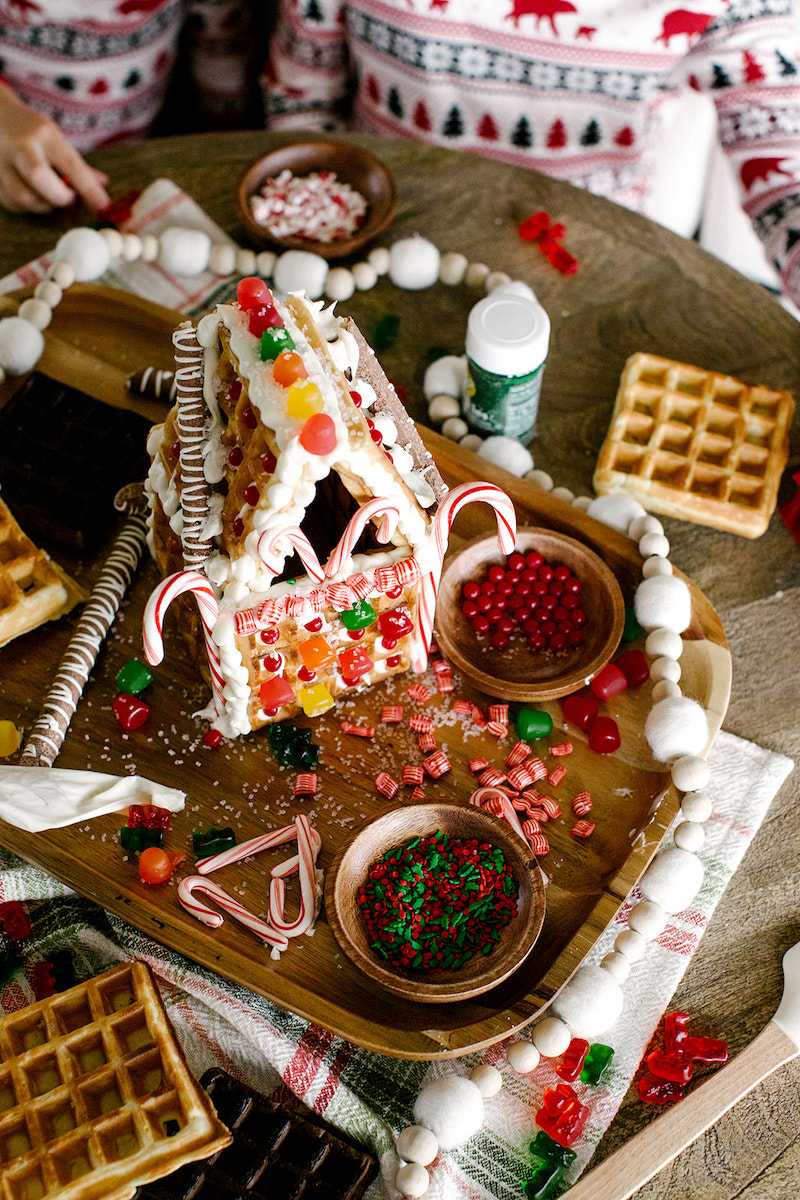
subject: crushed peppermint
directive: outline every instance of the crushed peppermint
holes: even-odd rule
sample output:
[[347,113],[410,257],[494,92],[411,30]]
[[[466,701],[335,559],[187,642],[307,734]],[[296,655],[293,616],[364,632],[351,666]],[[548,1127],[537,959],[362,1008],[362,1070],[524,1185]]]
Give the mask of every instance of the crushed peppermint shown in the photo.
[[338,180],[334,172],[323,170],[304,176],[296,176],[286,168],[276,176],[268,178],[257,193],[250,196],[250,208],[254,220],[274,238],[297,238],[311,242],[330,244],[342,241],[354,234],[364,221],[369,206],[363,195],[349,185]]
[[498,942],[503,929],[517,913],[517,884],[501,850],[477,839],[455,839],[440,831],[393,848],[370,866],[365,883],[357,892],[357,901],[372,948],[395,966],[414,971],[460,970],[475,954],[488,954]]

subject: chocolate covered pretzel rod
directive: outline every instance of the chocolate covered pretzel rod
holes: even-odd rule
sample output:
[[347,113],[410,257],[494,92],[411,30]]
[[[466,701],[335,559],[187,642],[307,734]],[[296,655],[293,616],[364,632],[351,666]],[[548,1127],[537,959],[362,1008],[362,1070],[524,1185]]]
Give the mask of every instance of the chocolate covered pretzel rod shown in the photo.
[[203,393],[203,351],[198,342],[195,329],[191,322],[186,322],[173,332],[173,342],[175,349],[178,417],[177,421],[180,444],[181,503],[183,522],[181,537],[185,569],[190,570],[201,570],[211,550],[211,542],[204,537],[209,507],[209,486],[205,477],[203,449],[205,444],[205,427],[207,411]]
[[172,404],[176,398],[177,388],[177,381],[175,372],[152,367],[145,367],[137,370],[127,377],[126,384],[128,391],[135,395],[150,397]]
[[95,662],[139,562],[146,542],[147,526],[144,514],[131,503],[129,519],[111,550],[66,650],[41,711],[21,755],[21,766],[51,766],[60,750],[68,728]]

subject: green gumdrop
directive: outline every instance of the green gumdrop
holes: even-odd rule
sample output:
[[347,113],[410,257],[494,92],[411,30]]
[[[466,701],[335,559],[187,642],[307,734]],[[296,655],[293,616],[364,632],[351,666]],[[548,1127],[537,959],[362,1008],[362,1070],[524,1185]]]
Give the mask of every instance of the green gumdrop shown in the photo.
[[516,717],[517,732],[521,740],[525,741],[538,740],[549,736],[552,731],[553,723],[549,714],[543,711],[529,708],[521,708]]
[[153,676],[147,666],[135,659],[129,659],[119,671],[116,678],[116,685],[119,693],[138,695],[153,682]]
[[347,630],[354,631],[368,627],[376,618],[376,612],[370,603],[365,600],[359,600],[353,607],[340,613],[340,619]]
[[273,326],[262,332],[260,354],[261,361],[274,361],[282,351],[295,350],[295,344],[287,330],[282,326]]

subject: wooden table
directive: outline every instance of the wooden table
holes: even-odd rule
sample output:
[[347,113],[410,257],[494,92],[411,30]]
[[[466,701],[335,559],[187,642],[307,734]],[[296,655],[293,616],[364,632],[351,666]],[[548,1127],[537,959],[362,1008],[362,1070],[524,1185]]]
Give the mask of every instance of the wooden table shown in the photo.
[[[769,295],[688,242],[633,214],[556,181],[484,159],[409,143],[356,138],[378,152],[398,174],[399,211],[386,242],[418,231],[444,250],[455,250],[530,283],[551,315],[553,335],[543,391],[538,434],[532,448],[537,464],[576,493],[589,494],[597,450],[605,432],[622,365],[629,354],[642,349],[790,391],[800,400],[800,327]],[[725,728],[793,758],[800,756],[797,683],[800,676],[800,550],[777,515],[764,535],[754,542],[684,523],[666,521],[672,561],[704,591],[723,619],[733,655],[733,690]],[[689,1012],[707,1013],[735,1051],[749,1043],[774,1012],[782,990],[781,955],[798,936],[798,784],[795,772],[779,794],[740,868],[731,881],[674,1001]],[[796,1114],[800,1096],[800,1064],[793,1063],[765,1083],[640,1193],[651,1198],[692,1195],[697,1200],[784,1197],[800,1171]],[[98,153],[92,160],[110,174],[113,195],[166,175],[193,195],[226,231],[243,240],[235,209],[234,182],[250,161],[284,138],[247,132],[160,140]],[[405,387],[413,416],[426,419],[421,387],[427,349],[433,345],[461,354],[467,312],[478,293],[437,287],[434,319],[417,294],[381,290],[360,295],[347,305],[366,332],[389,307],[401,317],[399,340],[381,357],[391,377]],[[4,273],[52,246],[60,232],[81,220],[72,213],[41,219],[0,216],[0,268]],[[567,225],[566,244],[581,262],[578,276],[565,280],[515,234],[520,219],[542,208]],[[621,1111],[599,1149],[607,1155],[654,1115],[631,1101]],[[799,411],[793,431],[794,450],[779,499],[793,493],[791,474],[798,469]]]

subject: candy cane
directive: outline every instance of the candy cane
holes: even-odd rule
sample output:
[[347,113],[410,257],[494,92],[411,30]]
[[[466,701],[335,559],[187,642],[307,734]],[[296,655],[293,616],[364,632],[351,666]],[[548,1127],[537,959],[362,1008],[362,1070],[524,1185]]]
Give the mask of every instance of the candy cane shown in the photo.
[[317,915],[318,890],[316,876],[315,854],[311,828],[306,817],[301,814],[296,819],[299,860],[299,878],[301,894],[300,910],[296,920],[287,923],[283,917],[285,894],[285,884],[282,876],[273,876],[270,885],[269,918],[274,928],[288,937],[298,936],[310,929]]
[[180,595],[190,592],[194,595],[198,605],[212,680],[216,714],[220,714],[225,704],[223,689],[225,684],[217,648],[211,636],[213,628],[219,617],[217,597],[208,579],[200,572],[184,570],[169,576],[150,596],[143,616],[143,640],[145,656],[150,665],[158,665],[164,658],[163,629],[163,618],[170,604]]
[[502,811],[502,817],[527,845],[529,841],[525,833],[514,809],[507,795],[502,789],[493,787],[484,787],[476,790],[471,796],[469,802],[475,806],[483,808],[486,801],[492,798],[500,799]]
[[438,508],[434,517],[432,528],[435,556],[435,564],[432,570],[423,577],[419,591],[417,619],[411,647],[411,661],[414,671],[421,672],[426,669],[428,653],[432,639],[438,586],[451,527],[458,514],[467,504],[480,501],[490,504],[495,513],[499,548],[507,555],[514,549],[516,534],[516,513],[511,499],[496,485],[478,481],[465,483],[450,491]]
[[277,530],[268,530],[261,533],[256,540],[255,550],[268,570],[274,575],[280,574],[285,556],[276,552],[276,543],[285,538],[297,552],[309,576],[319,582],[324,579],[324,571],[313,548],[302,530],[297,525],[289,525]]
[[[252,838],[245,842],[198,861],[196,865],[197,871],[203,875],[253,856],[263,851],[283,844],[297,837],[297,828],[294,823],[283,828]],[[315,830],[311,830],[314,837],[321,846],[321,840]]]
[[215,900],[222,909],[240,923],[278,950],[288,949],[288,939],[271,926],[253,914],[215,883],[196,874],[181,880],[177,890],[178,898],[183,907],[201,922],[212,928],[218,928],[225,920],[217,911],[195,899],[195,893],[204,894]]
[[400,510],[395,503],[380,497],[376,497],[361,506],[348,523],[346,530],[330,557],[325,568],[325,577],[334,578],[343,568],[352,555],[356,545],[368,522],[376,516],[383,514],[383,518],[377,532],[378,541],[385,544],[394,535],[400,516]]

